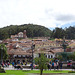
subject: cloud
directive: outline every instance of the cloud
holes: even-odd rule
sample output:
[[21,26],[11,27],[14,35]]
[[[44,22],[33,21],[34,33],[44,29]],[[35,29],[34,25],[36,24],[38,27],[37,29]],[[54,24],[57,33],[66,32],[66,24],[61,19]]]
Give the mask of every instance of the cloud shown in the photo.
[[[66,22],[64,23],[68,22],[75,21],[75,14],[70,14],[66,13],[68,14],[58,12],[58,13],[53,11],[53,9],[48,10],[50,11],[46,11],[46,16],[47,14],[48,19],[53,19],[60,23],[61,22]],[[49,14],[49,12],[50,12],[50,13]]]
[[2,27],[13,24],[14,25],[26,24],[30,23],[42,25],[49,28],[52,27],[53,27],[53,28],[58,26],[59,27],[60,27],[68,23],[70,23],[75,22],[75,9],[74,11],[75,7],[75,0],[0,0],[0,27]]
[[71,21],[75,21],[75,15],[69,14],[60,14],[55,16],[57,17],[55,19],[59,21],[65,22],[68,21],[66,22]]

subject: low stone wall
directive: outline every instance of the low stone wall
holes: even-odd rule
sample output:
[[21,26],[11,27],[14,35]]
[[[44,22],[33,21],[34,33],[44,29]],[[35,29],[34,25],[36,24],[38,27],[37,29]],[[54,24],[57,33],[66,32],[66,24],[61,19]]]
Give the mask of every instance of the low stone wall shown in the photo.
[[[75,69],[75,65],[72,64],[71,66],[67,66],[67,63],[63,63],[62,68],[63,69]],[[26,68],[30,69],[31,67],[32,66],[23,65],[22,68]],[[36,66],[32,68],[37,69],[38,69],[38,66]],[[60,65],[58,68],[60,69]],[[53,69],[52,66],[51,69]],[[56,69],[56,66],[55,67]]]

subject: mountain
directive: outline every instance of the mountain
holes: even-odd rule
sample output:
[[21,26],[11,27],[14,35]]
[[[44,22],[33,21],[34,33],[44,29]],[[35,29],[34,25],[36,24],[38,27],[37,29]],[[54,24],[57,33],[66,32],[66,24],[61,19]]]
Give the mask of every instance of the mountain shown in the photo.
[[14,35],[20,33],[18,32],[23,32],[25,29],[27,33],[26,32],[28,38],[29,36],[29,38],[32,37],[30,38],[35,37],[45,37],[58,38],[63,38],[65,36],[66,39],[75,39],[75,26],[71,27],[73,26],[71,26],[67,28],[61,29],[63,28],[56,28],[52,31],[49,29],[45,27],[40,25],[28,24],[25,24],[21,25],[12,25],[2,28],[0,28],[0,40],[1,40],[5,39],[10,38],[11,35]]
[[0,28],[0,40],[8,38],[12,35],[14,35],[20,32],[23,32],[25,29],[27,33],[27,37],[50,37],[51,35],[52,30],[51,32],[51,30],[45,27],[40,25],[28,24],[25,24],[21,25],[12,25],[2,28]]

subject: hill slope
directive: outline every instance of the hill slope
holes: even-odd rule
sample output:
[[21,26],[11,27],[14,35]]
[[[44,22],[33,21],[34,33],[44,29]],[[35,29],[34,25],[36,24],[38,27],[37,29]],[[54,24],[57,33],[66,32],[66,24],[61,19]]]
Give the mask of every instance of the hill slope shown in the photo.
[[10,35],[14,35],[18,33],[19,32],[23,32],[25,29],[27,32],[27,36],[30,37],[50,37],[51,35],[51,30],[50,30],[47,28],[43,26],[30,24],[26,24],[22,25],[18,25],[20,26],[17,25],[13,25],[2,28],[0,28],[0,40],[5,39],[10,37]]

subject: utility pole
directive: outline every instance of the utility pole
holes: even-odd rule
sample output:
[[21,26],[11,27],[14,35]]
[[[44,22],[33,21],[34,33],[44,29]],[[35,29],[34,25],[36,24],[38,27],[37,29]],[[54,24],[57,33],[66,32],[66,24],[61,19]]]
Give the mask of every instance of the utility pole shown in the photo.
[[66,61],[67,59],[67,54],[66,49],[68,44],[66,44],[65,39],[65,37],[64,37],[62,46],[64,50],[63,55],[64,60]]
[[32,39],[32,47],[31,45],[32,51],[32,65],[31,70],[33,70],[33,60],[34,56],[33,55],[33,51],[35,47],[34,41]]
[[33,38],[32,40],[32,48],[31,46],[32,50],[32,63],[31,70],[33,70]]
[[64,36],[62,47],[63,45],[64,51],[65,53],[66,51],[66,49],[67,45],[65,41],[65,37]]

